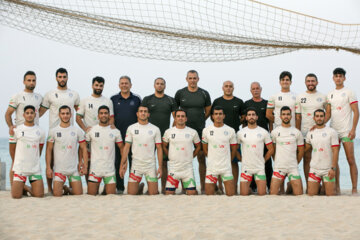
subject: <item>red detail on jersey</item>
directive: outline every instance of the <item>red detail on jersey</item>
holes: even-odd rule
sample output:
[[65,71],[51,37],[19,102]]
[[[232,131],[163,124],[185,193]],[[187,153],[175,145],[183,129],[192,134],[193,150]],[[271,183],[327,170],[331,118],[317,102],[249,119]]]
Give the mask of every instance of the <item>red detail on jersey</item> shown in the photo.
[[245,173],[241,173],[241,177],[249,182],[253,181],[252,180],[252,176],[250,175],[246,175]]
[[257,147],[256,144],[251,145],[252,148],[256,148]]
[[309,173],[309,178],[311,178],[315,180],[319,183],[321,182],[321,178],[316,176],[314,173]]
[[323,148],[319,148],[318,151],[320,152],[324,152],[324,149]]
[[147,147],[148,145],[149,144],[144,144],[144,147]]
[[120,142],[116,142],[117,144],[122,143],[122,141],[118,141]]
[[175,179],[170,175],[167,176],[167,181],[171,183],[171,185],[175,186],[175,188],[178,188],[179,182],[180,181]]
[[181,150],[185,150],[184,146],[183,148],[182,146]]
[[59,177],[64,183],[66,180],[66,176],[63,175],[63,174],[55,172],[55,176]]
[[311,113],[307,113],[307,116],[311,116]]
[[342,109],[342,107],[338,106],[340,107],[336,107],[336,111],[337,110],[341,111]]
[[273,143],[272,142],[272,141],[268,143],[267,142],[266,146]]
[[339,147],[341,145],[331,145],[331,147]]
[[102,179],[101,177],[96,177],[95,175],[91,174],[90,173],[89,177],[93,177],[98,183],[100,183]]
[[84,140],[80,141],[78,142],[81,143],[85,142],[85,140]]
[[359,101],[354,101],[350,103],[350,105],[358,102]]
[[42,146],[45,144],[43,143],[38,144],[41,146]]
[[72,146],[70,145],[66,147],[68,148],[66,149],[72,149]]
[[225,146],[223,145],[219,145],[219,148],[225,148]]
[[104,146],[104,150],[109,150],[109,147],[108,146]]
[[142,177],[138,176],[137,177],[134,173],[130,173],[129,177],[139,183],[141,182]]
[[283,180],[285,179],[285,176],[280,174],[279,172],[274,172],[273,174],[274,176]]
[[36,146],[38,145],[34,144],[33,143],[32,148],[36,149],[38,147]]
[[207,175],[206,178],[210,180],[211,182],[216,184],[218,179],[215,177],[211,175]]
[[230,144],[230,146],[236,146],[238,144]]
[[27,178],[26,176],[22,176],[17,174],[13,174],[15,175],[13,176],[18,178],[25,183]]
[[297,145],[297,147],[303,147],[305,145],[303,144],[301,145]]

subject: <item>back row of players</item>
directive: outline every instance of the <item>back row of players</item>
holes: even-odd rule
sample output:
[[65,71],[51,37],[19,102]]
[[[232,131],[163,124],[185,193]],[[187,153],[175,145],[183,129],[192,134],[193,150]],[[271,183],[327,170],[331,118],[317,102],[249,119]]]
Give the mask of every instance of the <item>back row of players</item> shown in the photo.
[[[277,194],[282,191],[285,177],[289,178],[289,187],[296,195],[304,193],[297,164],[304,158],[304,173],[307,180],[307,191],[311,196],[318,192],[322,181],[327,195],[333,195],[340,192],[338,158],[339,148],[342,141],[350,168],[353,194],[357,192],[357,168],[354,155],[354,139],[359,116],[357,100],[353,91],[344,87],[346,70],[337,67],[333,72],[335,89],[326,96],[315,90],[318,83],[316,75],[308,74],[305,78],[306,92],[297,96],[290,90],[292,76],[290,72],[281,72],[279,79],[281,91],[267,100],[262,99],[260,83],[254,81],[250,87],[253,98],[245,102],[233,95],[234,85],[231,81],[224,81],[223,86],[224,95],[213,102],[212,107],[209,93],[198,86],[199,74],[191,69],[186,76],[188,87],[178,90],[174,99],[164,93],[166,83],[163,78],[157,78],[154,83],[155,93],[142,99],[131,92],[131,78],[122,75],[119,81],[120,92],[109,99],[102,96],[105,80],[101,77],[95,77],[92,82],[93,92],[91,96],[80,101],[78,93],[67,88],[68,74],[62,67],[56,71],[57,88],[47,93],[44,98],[35,92],[36,80],[35,72],[28,71],[24,76],[25,90],[12,97],[5,116],[10,135],[10,154],[13,160],[10,176],[12,183],[12,196],[19,199],[26,190],[34,196],[43,196],[44,191],[39,158],[46,135],[38,126],[38,120],[46,111],[50,110],[46,155],[46,172],[49,190],[56,196],[60,196],[65,192],[82,195],[81,175],[87,175],[88,194],[97,194],[101,180],[105,183],[104,193],[108,194],[125,191],[123,179],[129,162],[130,170],[127,192],[131,194],[139,194],[142,190],[141,180],[145,175],[149,194],[158,194],[157,179],[161,177],[162,193],[173,194],[180,183],[187,194],[197,194],[192,163],[193,157],[198,156],[201,190],[207,194],[215,194],[217,181],[221,192],[223,181],[227,195],[236,195],[239,172],[238,161],[242,162],[240,178],[240,194],[246,195],[257,187],[258,195],[265,195],[267,186],[271,194]],[[86,134],[73,125],[74,110],[77,111],[76,122]],[[213,124],[205,128],[205,121],[211,115]],[[174,126],[169,129],[171,113],[174,118]],[[160,168],[156,171],[155,149]],[[15,126],[11,116],[15,111],[16,115]],[[27,176],[32,187],[25,186]],[[64,186],[67,177],[71,188]],[[273,172],[271,160],[273,155],[275,164]],[[324,125],[331,119],[331,128]],[[242,147],[239,153],[238,144]],[[241,123],[244,127],[239,131]]]

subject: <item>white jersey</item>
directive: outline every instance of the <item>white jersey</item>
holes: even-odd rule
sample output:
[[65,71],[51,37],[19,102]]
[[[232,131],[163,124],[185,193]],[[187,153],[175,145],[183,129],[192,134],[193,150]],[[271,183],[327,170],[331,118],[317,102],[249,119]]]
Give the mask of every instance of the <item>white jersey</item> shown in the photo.
[[240,145],[241,143],[242,165],[242,169],[253,170],[258,170],[266,168],[265,167],[264,150],[264,144],[267,145],[272,143],[270,135],[264,128],[258,126],[253,129],[246,127],[237,132],[237,140]]
[[119,129],[113,129],[109,126],[103,127],[98,125],[94,125],[91,129],[86,135],[86,141],[91,143],[91,156],[90,173],[94,173],[99,176],[114,172],[115,174],[115,143],[122,143],[122,138]]
[[[49,109],[49,129],[51,129],[55,127],[60,124],[59,113],[59,108],[64,105],[70,106],[72,115],[73,116],[74,116],[74,107],[75,105],[79,105],[80,99],[78,93],[69,89],[65,90],[62,90],[56,89],[46,93],[42,102],[41,106],[47,109]],[[72,116],[71,121],[71,125],[73,125],[74,121],[74,120]]]
[[54,154],[54,171],[67,175],[72,173],[77,172],[78,158],[78,143],[85,142],[84,133],[78,128],[74,126],[70,126],[66,128],[64,128],[59,125],[49,131],[49,135],[47,141],[54,144],[53,150]]
[[340,145],[339,144],[338,136],[335,130],[329,127],[325,126],[324,128],[318,129],[317,128],[312,131],[308,132],[306,139],[306,143],[310,144],[312,147],[312,155],[310,165],[311,168],[318,170],[330,170],[332,163],[332,147],[336,147]]
[[330,92],[327,96],[327,100],[331,107],[331,121],[330,126],[337,131],[340,136],[342,132],[343,133],[347,133],[351,130],[352,126],[352,110],[350,105],[358,102],[357,98],[354,92],[349,89],[344,87],[344,88],[338,90],[336,89]]
[[280,126],[271,131],[271,135],[273,142],[276,146],[275,158],[274,160],[275,164],[274,168],[279,169],[289,169],[298,168],[297,153],[297,147],[304,146],[304,139],[300,131],[294,127],[286,127]]
[[38,174],[41,172],[40,163],[40,146],[44,144],[45,140],[45,132],[41,128],[36,125],[30,127],[23,124],[14,128],[14,136],[10,136],[10,143],[16,143],[16,147],[14,163],[13,170],[14,172],[21,173],[25,175]]
[[137,123],[130,125],[127,129],[126,133],[125,142],[126,142],[131,144],[132,154],[132,169],[147,169],[151,168],[152,169],[156,166],[155,157],[155,144],[161,144],[161,134],[159,128],[154,125],[150,123],[144,125]]
[[166,130],[163,137],[163,141],[169,143],[169,149],[168,153],[169,163],[168,161],[169,167],[169,172],[179,172],[188,171],[189,169],[193,170],[193,156],[194,144],[199,144],[200,140],[197,132],[193,129],[189,127],[185,127],[184,129],[179,129],[175,127],[170,128]]
[[16,111],[15,126],[19,126],[25,122],[25,120],[23,116],[24,111],[24,107],[28,105],[31,105],[35,107],[36,116],[35,119],[35,124],[39,126],[39,110],[41,103],[43,99],[41,95],[37,93],[30,93],[23,91],[18,93],[11,97],[9,104],[9,106],[15,109]]
[[315,121],[313,119],[313,115],[316,109],[321,109],[325,110],[326,105],[327,105],[326,97],[323,93],[317,92],[312,94],[305,92],[305,93],[298,95],[296,99],[296,103],[295,110],[296,114],[301,114],[301,131],[304,137],[306,137],[306,135],[310,128],[311,128],[315,125]]
[[224,124],[222,127],[216,127],[213,125],[207,127],[203,129],[202,134],[202,142],[208,145],[207,170],[211,172],[224,172],[231,168],[231,152],[230,145],[236,145],[237,143],[235,131],[234,129]]
[[292,92],[279,92],[279,93],[270,97],[268,101],[267,108],[270,109],[274,109],[274,128],[281,125],[282,122],[280,118],[280,111],[283,106],[288,106],[291,110],[292,113],[291,126],[295,127],[295,112],[296,94]]
[[81,100],[80,103],[79,107],[77,111],[77,115],[79,115],[83,117],[83,122],[84,120],[85,127],[91,127],[99,123],[98,116],[98,110],[100,106],[104,105],[110,108],[110,116],[114,116],[113,109],[113,104],[111,100],[103,96],[97,97],[90,96],[86,98]]

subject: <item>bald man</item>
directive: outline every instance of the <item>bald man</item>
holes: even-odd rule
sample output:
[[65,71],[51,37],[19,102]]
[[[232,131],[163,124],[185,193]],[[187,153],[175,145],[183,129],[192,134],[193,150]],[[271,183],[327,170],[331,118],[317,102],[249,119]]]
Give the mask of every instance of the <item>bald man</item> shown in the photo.
[[[251,107],[255,108],[257,112],[258,116],[257,125],[263,128],[268,131],[269,131],[269,121],[266,117],[267,101],[261,97],[262,88],[259,82],[252,82],[250,86],[250,91],[253,97],[245,102],[244,105],[244,109]],[[267,160],[265,164],[265,168],[266,180],[268,189],[270,189],[270,185],[273,172],[272,163],[272,162],[270,158],[268,162]],[[250,186],[253,191],[257,190],[256,189],[256,186],[255,181],[253,181]],[[247,124],[246,119],[243,123],[243,127],[247,126]],[[264,148],[264,157],[266,153],[268,148]]]
[[[222,88],[224,95],[214,100],[212,107],[213,108],[217,106],[222,107],[225,115],[224,123],[228,126],[233,128],[237,133],[240,127],[241,121],[241,116],[244,110],[244,102],[239,98],[233,96],[234,86],[233,81],[224,81]],[[235,188],[235,194],[237,194],[237,187],[239,172],[239,160],[235,157],[232,161],[232,170],[234,178]],[[220,189],[222,189],[221,187],[220,185]]]

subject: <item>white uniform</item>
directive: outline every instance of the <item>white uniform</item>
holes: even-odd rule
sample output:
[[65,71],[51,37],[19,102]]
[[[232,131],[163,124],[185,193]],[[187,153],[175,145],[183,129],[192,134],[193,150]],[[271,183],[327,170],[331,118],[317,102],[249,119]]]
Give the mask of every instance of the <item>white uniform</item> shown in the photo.
[[275,117],[274,124],[274,128],[281,125],[282,122],[280,118],[280,111],[283,106],[287,106],[291,109],[292,117],[291,122],[291,126],[295,126],[295,112],[296,94],[292,92],[279,92],[279,93],[270,97],[268,101],[267,108],[270,109],[274,109],[274,119]]
[[284,180],[286,176],[287,174],[290,180],[295,180],[300,179],[300,175],[298,170],[297,151],[297,147],[304,146],[304,139],[300,131],[294,127],[286,127],[280,126],[271,131],[271,136],[273,141],[276,146],[276,150],[274,162],[275,163],[274,168],[273,177]]
[[295,110],[296,114],[301,114],[301,131],[305,139],[306,135],[310,128],[312,128],[315,124],[315,120],[314,122],[313,117],[315,110],[319,109],[323,109],[324,110],[327,104],[326,97],[325,95],[319,92],[314,93],[312,94],[305,92],[305,93],[298,95],[296,99],[296,103]]
[[23,91],[18,93],[11,97],[9,104],[9,106],[15,109],[16,111],[15,126],[19,126],[25,122],[25,120],[23,116],[24,111],[24,107],[28,105],[31,105],[35,107],[36,116],[35,119],[35,124],[39,126],[39,110],[41,103],[43,99],[41,95],[37,93],[30,93]]
[[168,164],[169,173],[167,178],[166,189],[170,191],[174,191],[178,186],[180,180],[182,180],[185,189],[190,190],[196,190],[196,184],[194,179],[193,166],[193,152],[194,148],[193,144],[199,144],[200,140],[198,134],[194,129],[187,127],[183,129],[179,129],[174,126],[171,128],[166,130],[163,137],[163,141],[169,143],[169,147],[168,156],[169,159]]
[[157,182],[156,165],[155,148],[155,144],[161,144],[161,134],[159,128],[154,125],[150,123],[144,125],[136,123],[129,126],[126,133],[125,142],[131,144],[132,154],[132,166],[130,172],[129,178],[129,182],[141,182],[143,174],[148,182]]
[[266,180],[265,171],[264,146],[264,144],[267,145],[272,144],[272,139],[271,141],[270,134],[263,128],[258,126],[253,129],[246,127],[237,132],[237,139],[239,144],[241,144],[242,161],[241,164],[241,177],[240,181],[247,182],[251,182],[254,174],[255,176],[255,180]]
[[[49,129],[51,129],[59,125],[60,121],[59,116],[59,108],[64,105],[70,106],[72,115],[73,116],[74,116],[74,107],[75,105],[79,105],[80,99],[78,93],[69,89],[65,90],[62,90],[56,89],[46,93],[42,102],[41,106],[47,109],[49,109]],[[71,125],[73,125],[74,121],[74,120],[72,116],[71,121]]]
[[94,125],[91,129],[86,135],[86,141],[91,143],[91,148],[92,158],[90,168],[89,181],[97,182],[100,183],[102,178],[104,178],[104,183],[107,184],[112,183],[116,183],[115,172],[115,143],[122,143],[122,138],[119,129],[113,129],[109,126],[103,127],[99,125]]
[[222,181],[232,180],[233,178],[232,170],[231,165],[231,152],[230,145],[237,145],[236,135],[234,129],[224,124],[222,127],[216,127],[213,125],[207,127],[203,129],[202,136],[202,142],[208,145],[208,151],[206,175],[206,183],[216,183],[218,175],[221,175]]
[[335,178],[331,179],[327,176],[330,169],[332,165],[332,158],[333,156],[331,147],[339,147],[339,143],[338,136],[335,130],[329,127],[325,126],[324,128],[318,129],[317,128],[307,134],[306,142],[312,146],[312,159],[311,157],[309,176],[308,181],[315,181],[320,183],[322,178],[326,182],[334,182]]
[[59,181],[66,182],[66,176],[68,176],[70,182],[75,181],[80,181],[81,179],[78,172],[78,143],[85,142],[84,134],[80,129],[74,126],[70,126],[66,128],[64,128],[59,125],[49,131],[48,141],[54,144],[53,150],[54,152],[54,169],[55,181]]
[[357,98],[354,91],[344,87],[344,88],[338,90],[336,89],[330,92],[327,96],[327,100],[331,107],[331,121],[330,126],[337,131],[339,137],[344,141],[351,141],[348,139],[348,135],[352,127],[352,110],[350,105],[358,102]]
[[10,136],[10,143],[16,143],[16,147],[14,163],[13,167],[14,175],[14,181],[21,181],[26,182],[26,178],[28,175],[30,181],[38,180],[42,179],[41,173],[40,162],[40,146],[44,144],[45,140],[45,132],[41,128],[36,125],[31,127],[22,124],[14,129],[14,136]]
[[80,103],[79,107],[77,111],[77,115],[79,115],[84,118],[83,119],[86,128],[87,127],[91,127],[99,123],[98,116],[98,110],[100,106],[104,105],[110,108],[110,116],[114,116],[113,108],[113,104],[111,100],[103,96],[97,97],[90,96],[86,98],[81,100]]

